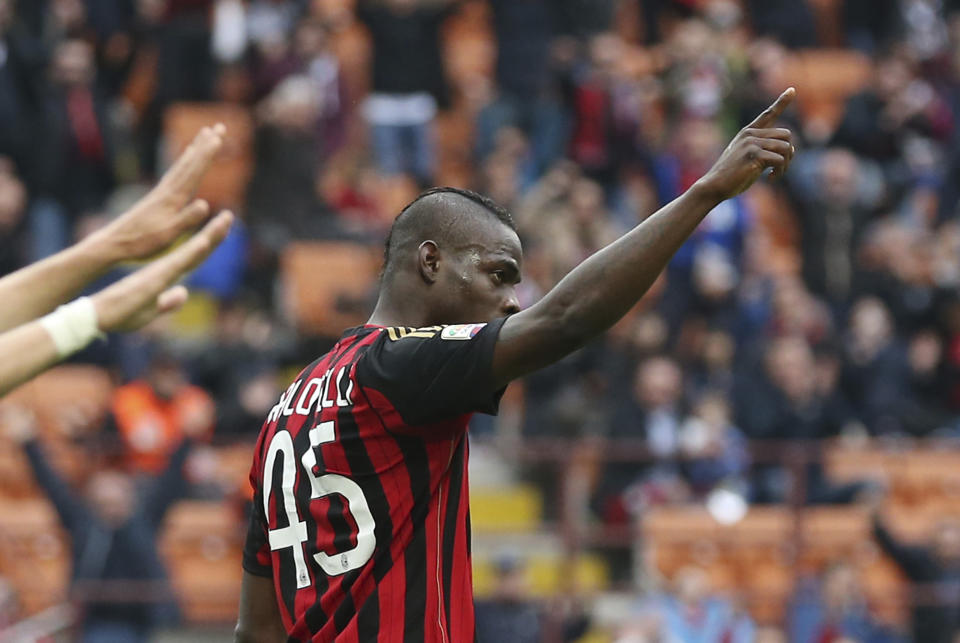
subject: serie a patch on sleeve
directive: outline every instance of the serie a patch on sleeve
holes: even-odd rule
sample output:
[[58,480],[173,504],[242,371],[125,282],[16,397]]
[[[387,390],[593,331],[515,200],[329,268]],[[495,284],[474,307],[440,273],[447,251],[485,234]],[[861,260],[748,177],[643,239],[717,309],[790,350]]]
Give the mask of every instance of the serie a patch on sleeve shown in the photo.
[[486,323],[480,323],[478,324],[470,324],[446,326],[441,333],[441,339],[448,340],[470,340],[486,326]]

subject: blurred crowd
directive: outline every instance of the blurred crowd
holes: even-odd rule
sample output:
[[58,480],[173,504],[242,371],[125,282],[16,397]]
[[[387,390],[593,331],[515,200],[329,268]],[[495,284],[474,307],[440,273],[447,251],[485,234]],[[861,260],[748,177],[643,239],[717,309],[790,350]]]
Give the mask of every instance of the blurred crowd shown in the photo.
[[[799,151],[785,180],[759,187],[713,210],[644,301],[604,339],[524,381],[521,433],[526,438],[624,439],[644,452],[650,463],[606,466],[592,493],[592,514],[606,524],[622,524],[649,506],[701,499],[722,488],[754,503],[782,502],[791,497],[791,470],[749,445],[787,440],[850,441],[960,438],[960,3],[953,0],[590,0],[0,0],[0,274],[56,252],[109,220],[156,178],[173,153],[165,134],[171,105],[208,102],[239,107],[253,118],[251,175],[238,200],[212,205],[233,208],[241,219],[226,242],[190,281],[213,305],[208,332],[184,338],[165,321],[137,335],[100,342],[78,358],[110,369],[118,384],[103,435],[120,437],[125,467],[150,475],[163,473],[185,435],[251,438],[284,385],[285,376],[323,351],[332,339],[301,332],[281,313],[278,271],[284,249],[292,240],[319,239],[379,244],[396,211],[389,188],[412,195],[421,187],[452,180],[490,195],[513,212],[524,243],[523,305],[533,303],[572,267],[681,193],[709,167],[730,137],[793,81],[783,72],[797,52],[833,45],[858,54],[867,71],[862,88],[843,100],[835,114],[801,107],[786,114]],[[658,609],[621,640],[653,640],[652,628],[671,629],[660,641],[754,640],[753,625],[721,603],[684,608],[685,596],[699,596],[701,580],[692,570]],[[841,566],[797,602],[798,615],[842,612],[825,633],[790,636],[797,641],[873,640]],[[482,16],[496,49],[488,72],[451,78],[448,26],[466,13]],[[847,504],[877,491],[868,483],[833,483],[814,458],[807,466],[802,502]],[[694,616],[726,632],[710,639],[683,633]],[[466,149],[451,162],[451,122],[466,129]],[[837,20],[825,26],[817,7],[835,5]],[[365,55],[356,56],[349,34],[364,33]],[[482,419],[473,428],[478,439],[497,431]],[[354,293],[360,307],[371,293]]]

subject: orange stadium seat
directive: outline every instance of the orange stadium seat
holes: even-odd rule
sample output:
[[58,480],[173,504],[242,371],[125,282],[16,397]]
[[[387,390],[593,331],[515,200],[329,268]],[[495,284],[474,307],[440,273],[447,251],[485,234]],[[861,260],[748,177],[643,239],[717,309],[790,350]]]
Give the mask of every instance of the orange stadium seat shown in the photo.
[[834,129],[842,115],[844,104],[847,98],[863,89],[869,84],[872,74],[872,65],[867,57],[855,51],[840,49],[817,49],[800,51],[787,59],[780,70],[780,86],[794,85],[798,91],[797,103],[804,120],[820,122],[828,132]]
[[[192,622],[226,623],[235,619],[241,576],[240,556],[242,549],[243,530],[238,515],[226,503],[183,501],[172,508],[163,526],[160,547],[167,560],[173,586],[187,618]],[[0,574],[11,581],[22,602],[27,615],[67,600],[68,595],[70,546],[68,537],[62,530],[52,506],[44,499],[0,501]]]
[[291,243],[283,253],[281,260],[282,281],[285,299],[283,303],[285,311],[301,330],[328,337],[339,337],[343,329],[363,323],[371,309],[367,297],[372,298],[381,259],[380,250],[352,243],[325,242]]
[[890,451],[878,449],[829,449],[825,465],[832,478],[842,481],[860,479],[881,479],[889,485],[893,503],[921,509],[936,506],[940,511],[960,512],[960,456],[957,452],[928,449],[919,449],[908,451]]
[[229,622],[235,619],[242,573],[240,564],[243,539],[241,520],[225,502],[183,501],[174,506],[165,520],[160,548],[167,561],[173,586],[186,617],[192,622]]
[[[93,464],[69,439],[98,431],[108,410],[114,384],[106,370],[97,367],[81,365],[64,365],[43,373],[4,397],[2,404],[14,404],[28,409],[34,413],[48,454],[55,465],[68,480],[75,480],[81,477]],[[11,444],[0,450],[0,498],[20,498],[37,495],[37,490],[27,463],[20,450]],[[2,430],[0,430],[0,444],[5,444]]]
[[[113,390],[113,383],[107,371],[98,367],[82,365],[63,365],[45,372],[19,387],[3,398],[3,403],[10,403],[22,406],[32,411],[40,425],[41,430],[58,433],[64,422],[63,411],[81,404],[92,419],[97,419],[105,413],[109,405]],[[49,400],[56,400],[55,405]]]
[[169,107],[164,113],[164,129],[169,157],[174,158],[182,152],[202,127],[221,122],[225,124],[229,134],[217,160],[207,173],[198,190],[197,196],[206,199],[216,207],[238,207],[244,203],[246,186],[253,168],[253,121],[248,109],[236,105],[213,103],[177,103]]
[[0,501],[0,575],[8,579],[18,593],[25,614],[32,614],[66,600],[70,565],[70,547],[68,539],[60,527],[55,511],[47,501],[42,499]]
[[[878,617],[889,623],[903,624],[909,614],[904,598],[908,587],[893,562],[883,556],[872,540],[869,517],[863,509],[816,507],[806,509],[795,518],[788,507],[774,507],[751,510],[743,520],[732,526],[719,525],[702,508],[676,507],[651,510],[644,519],[642,530],[647,564],[668,579],[685,565],[696,565],[706,570],[718,590],[742,590],[742,599],[759,623],[776,623],[782,618],[797,576],[802,573],[816,573],[837,560],[849,561],[859,569],[867,598]],[[914,520],[903,511],[889,519],[891,529],[904,536],[902,525]]]

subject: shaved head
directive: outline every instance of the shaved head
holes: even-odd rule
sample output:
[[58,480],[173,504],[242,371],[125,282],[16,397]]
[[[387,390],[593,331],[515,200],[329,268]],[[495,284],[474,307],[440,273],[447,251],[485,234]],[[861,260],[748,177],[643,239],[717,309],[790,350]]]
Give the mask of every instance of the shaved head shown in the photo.
[[438,187],[425,191],[403,209],[396,218],[388,235],[385,246],[383,274],[388,277],[395,271],[396,262],[415,253],[423,241],[431,240],[442,246],[454,248],[466,245],[476,232],[477,226],[488,223],[488,217],[499,221],[515,232],[516,228],[511,213],[490,198],[469,190],[447,187]]
[[377,323],[386,320],[393,324],[416,327],[432,325],[483,322],[511,314],[520,309],[515,288],[521,277],[522,248],[512,217],[506,210],[487,197],[470,191],[453,188],[435,188],[420,195],[397,216],[386,242],[384,264],[377,307],[372,318]]

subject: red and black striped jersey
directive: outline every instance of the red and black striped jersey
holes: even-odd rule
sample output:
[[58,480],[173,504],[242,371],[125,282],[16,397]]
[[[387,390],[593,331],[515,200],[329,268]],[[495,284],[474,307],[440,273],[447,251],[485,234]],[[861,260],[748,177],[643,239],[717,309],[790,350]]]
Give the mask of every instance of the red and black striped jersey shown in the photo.
[[268,415],[257,444],[250,479],[256,493],[244,555],[244,567],[249,573],[273,577],[282,619],[292,641],[387,643],[459,643],[475,639],[470,552],[466,428],[473,411],[495,413],[503,390],[496,390],[492,375],[492,355],[503,319],[488,323],[415,329],[366,326],[348,330],[332,350],[302,371]]

